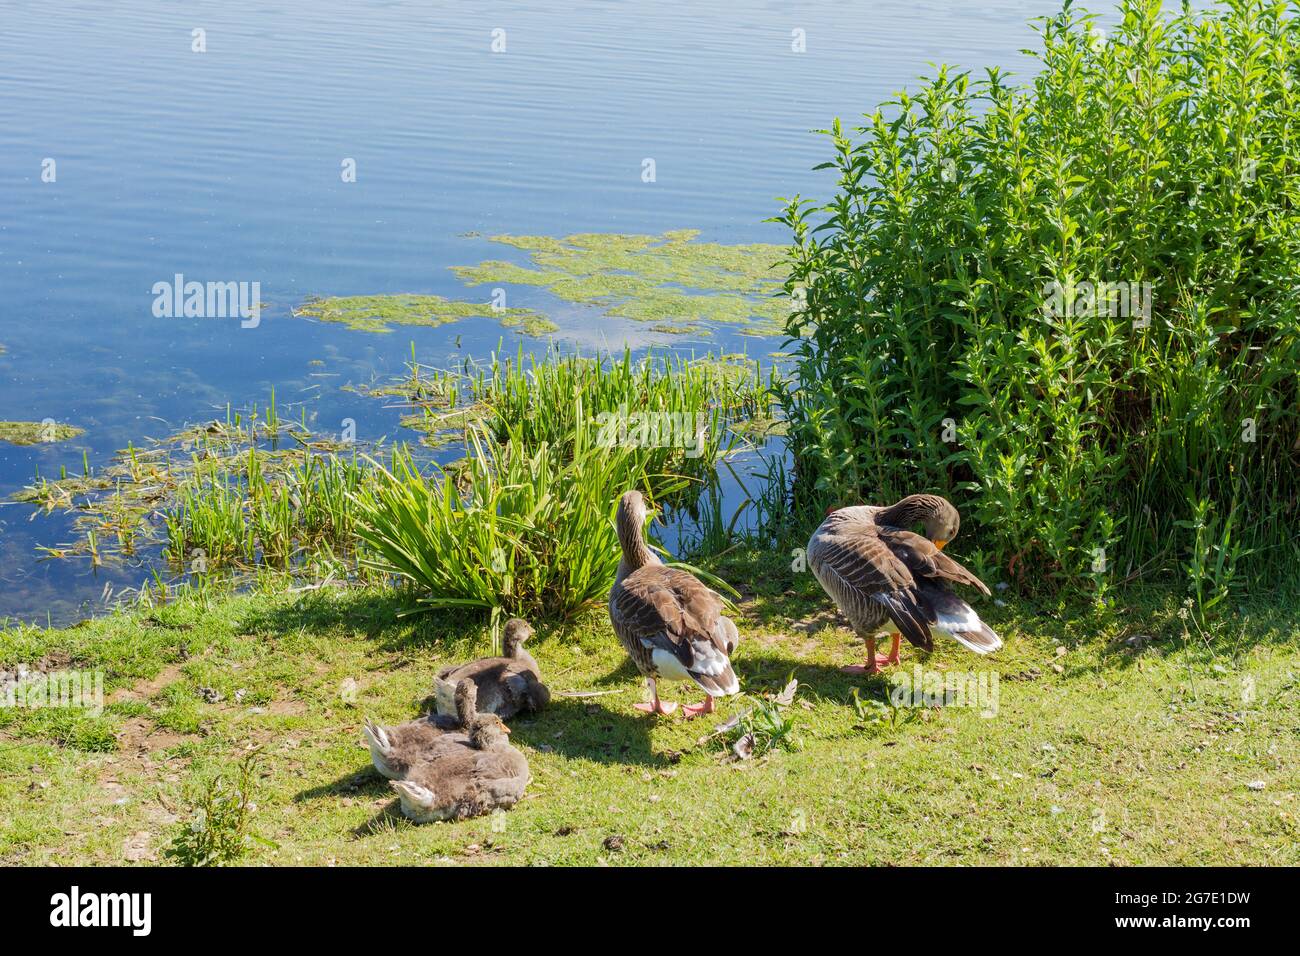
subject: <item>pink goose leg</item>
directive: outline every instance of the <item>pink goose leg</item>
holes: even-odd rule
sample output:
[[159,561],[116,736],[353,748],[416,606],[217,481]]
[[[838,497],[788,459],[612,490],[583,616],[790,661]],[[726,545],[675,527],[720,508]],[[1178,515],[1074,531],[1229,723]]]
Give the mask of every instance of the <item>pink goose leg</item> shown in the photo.
[[853,674],[878,674],[882,666],[897,665],[900,661],[900,652],[901,636],[894,633],[890,653],[886,655],[876,653],[875,636],[866,638],[867,652],[867,663],[863,665],[853,665],[842,667],[841,672]]
[[686,718],[693,718],[698,716],[715,712],[714,700],[712,696],[706,696],[705,702],[698,705],[684,705],[683,712]]
[[639,702],[633,705],[635,709],[646,713],[668,715],[674,713],[678,705],[674,702],[663,703],[658,696],[656,681],[652,678],[647,678],[647,682],[651,692],[652,698],[652,703]]

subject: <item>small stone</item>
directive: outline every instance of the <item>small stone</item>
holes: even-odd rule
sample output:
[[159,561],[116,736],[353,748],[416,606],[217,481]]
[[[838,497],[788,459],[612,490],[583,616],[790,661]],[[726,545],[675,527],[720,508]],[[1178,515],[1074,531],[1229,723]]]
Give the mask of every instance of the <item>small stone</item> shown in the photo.
[[339,694],[342,701],[347,704],[356,704],[359,694],[359,686],[357,681],[351,677],[347,677],[339,684]]
[[147,831],[139,831],[124,841],[123,852],[124,858],[130,862],[138,862],[156,859],[156,853],[150,848],[151,834]]
[[1246,783],[1248,789],[1255,791],[1263,791],[1266,787],[1266,782],[1263,780],[1257,780]]

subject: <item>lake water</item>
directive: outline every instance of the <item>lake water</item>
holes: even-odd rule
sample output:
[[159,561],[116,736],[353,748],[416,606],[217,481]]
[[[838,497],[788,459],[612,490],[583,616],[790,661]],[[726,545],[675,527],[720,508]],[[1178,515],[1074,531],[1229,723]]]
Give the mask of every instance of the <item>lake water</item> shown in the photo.
[[[0,26],[0,291],[0,420],[58,420],[87,429],[73,442],[25,447],[0,444],[0,499],[42,475],[106,463],[115,450],[266,399],[274,386],[283,417],[300,415],[327,431],[354,418],[360,439],[395,434],[398,411],[339,387],[401,373],[414,343],[421,362],[488,356],[496,346],[545,348],[487,319],[377,335],[290,317],[287,311],[309,295],[414,292],[474,298],[446,267],[502,257],[501,249],[465,233],[657,232],[690,227],[716,242],[785,242],[781,227],[761,221],[778,212],[777,196],[830,194],[832,175],[811,168],[828,157],[826,139],[809,133],[839,116],[850,123],[939,62],[1026,70],[1034,35],[1027,21],[1058,8],[1048,0],[711,3],[707,2],[461,3],[316,0],[311,2],[3,2]],[[0,504],[0,618],[63,622],[92,611],[105,585],[136,586],[147,576],[142,568],[91,569],[87,560],[38,562],[35,547],[70,541],[68,518]],[[561,327],[560,344],[585,349],[664,344],[695,351],[744,349],[761,357],[780,344],[720,330],[708,339],[668,338],[586,307],[563,307],[523,288],[509,304],[543,306]],[[151,288],[179,272],[190,279],[258,282],[269,307],[256,329],[234,320],[155,318]],[[356,159],[357,182],[341,181],[343,159]],[[56,182],[41,181],[45,159],[56,160]],[[641,181],[645,158],[655,160],[655,183]],[[206,52],[192,51],[194,29],[205,30]]]

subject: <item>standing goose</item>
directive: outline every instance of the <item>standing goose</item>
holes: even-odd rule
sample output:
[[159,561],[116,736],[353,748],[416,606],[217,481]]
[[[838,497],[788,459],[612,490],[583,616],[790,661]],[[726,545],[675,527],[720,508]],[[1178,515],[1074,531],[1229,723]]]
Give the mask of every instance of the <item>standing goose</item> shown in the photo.
[[635,490],[623,494],[617,511],[617,530],[622,552],[609,602],[610,620],[618,638],[649,685],[652,701],[634,705],[646,713],[671,714],[678,705],[659,701],[656,680],[692,680],[708,694],[703,704],[682,708],[688,718],[714,711],[713,697],[737,694],[740,687],[729,660],[740,638],[734,623],[722,614],[724,607],[721,597],[685,570],[666,567],[644,542],[643,531],[646,513],[643,496]]
[[524,620],[512,618],[505,625],[503,635],[503,656],[484,658],[461,665],[442,669],[435,681],[436,708],[439,714],[452,715],[456,713],[454,695],[460,680],[470,679],[476,684],[478,712],[495,714],[506,720],[521,711],[538,711],[550,702],[550,692],[541,680],[539,666],[523,645],[534,632]]
[[[833,510],[813,534],[808,545],[808,564],[821,585],[848,618],[855,632],[865,639],[869,656],[865,665],[842,668],[849,673],[876,673],[881,665],[899,663],[900,635],[924,650],[932,650],[934,632],[950,636],[975,653],[986,654],[1001,648],[1001,638],[982,622],[977,613],[948,587],[952,582],[976,587],[988,596],[990,590],[976,577],[941,551],[958,532],[961,520],[955,507],[941,496],[912,495],[889,507],[855,506]],[[893,634],[890,655],[878,655],[874,647],[877,635]],[[904,529],[923,523],[925,537]]]

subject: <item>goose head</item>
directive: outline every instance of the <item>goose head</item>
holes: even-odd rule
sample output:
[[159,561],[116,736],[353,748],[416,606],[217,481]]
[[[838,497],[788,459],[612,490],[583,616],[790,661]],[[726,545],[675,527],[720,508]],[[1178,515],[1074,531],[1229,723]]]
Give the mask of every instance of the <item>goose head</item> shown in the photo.
[[476,716],[470,734],[471,744],[476,748],[482,750],[491,749],[508,743],[508,737],[511,731],[497,715],[484,713]]
[[875,519],[878,524],[901,528],[909,528],[918,523],[923,524],[925,536],[941,550],[958,534],[960,527],[960,516],[956,508],[946,499],[937,495],[920,494],[909,496],[877,514]]
[[533,636],[533,630],[528,623],[518,618],[511,618],[505,625],[502,638],[503,656],[510,658],[515,658],[524,643]]

